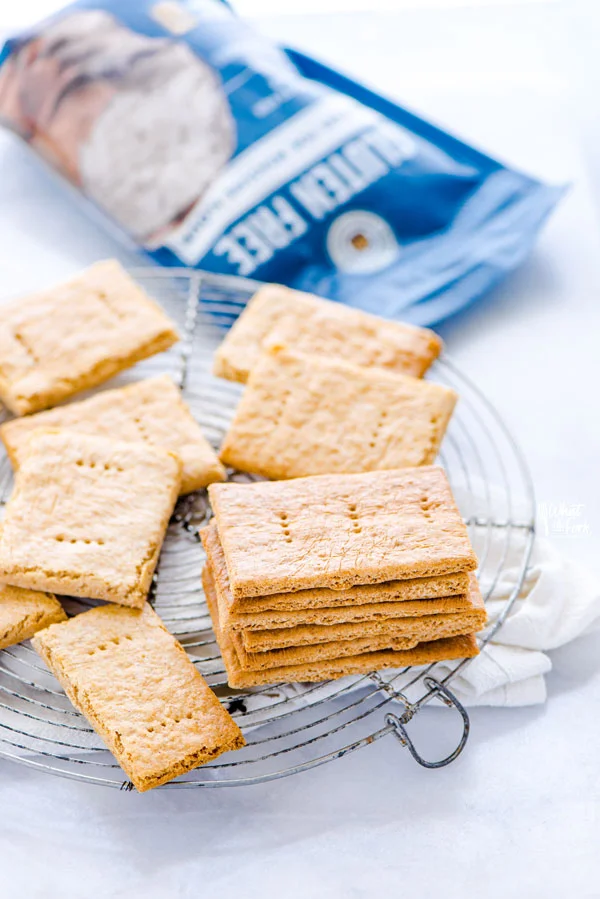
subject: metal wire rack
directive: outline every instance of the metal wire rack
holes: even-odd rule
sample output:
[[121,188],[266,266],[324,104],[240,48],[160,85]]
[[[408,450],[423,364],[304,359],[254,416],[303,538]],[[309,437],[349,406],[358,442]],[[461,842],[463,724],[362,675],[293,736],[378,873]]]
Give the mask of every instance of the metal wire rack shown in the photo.
[[[420,764],[430,767],[446,766],[460,754],[470,733],[467,713],[448,687],[469,661],[393,671],[319,684],[282,685],[243,691],[229,689],[199,580],[204,557],[197,531],[211,515],[205,492],[180,499],[173,515],[149,599],[246,734],[247,747],[165,785],[162,789],[233,786],[264,782],[315,767],[394,734]],[[479,576],[485,599],[497,598],[502,583],[503,610],[480,641],[483,647],[500,629],[523,584],[534,539],[534,496],[528,469],[510,433],[483,394],[445,357],[433,367],[430,378],[453,387],[461,397],[439,456],[448,474],[480,562]],[[184,340],[171,350],[141,364],[113,381],[114,385],[167,370],[177,380],[207,438],[219,445],[240,395],[239,387],[211,376],[212,355],[226,327],[234,320],[258,285],[252,281],[180,269],[143,268],[131,271],[179,325]],[[74,710],[59,685],[27,642],[0,652],[0,756],[58,775],[91,783],[130,789],[119,766],[81,715]],[[462,718],[462,736],[453,751],[438,761],[427,761],[415,746],[406,725],[426,705],[435,700],[453,708]],[[10,464],[4,456],[0,461],[0,506],[6,502],[12,486]],[[70,615],[94,603],[67,599],[65,605]],[[505,589],[507,566],[510,562],[510,591]],[[233,479],[248,477],[233,471]]]

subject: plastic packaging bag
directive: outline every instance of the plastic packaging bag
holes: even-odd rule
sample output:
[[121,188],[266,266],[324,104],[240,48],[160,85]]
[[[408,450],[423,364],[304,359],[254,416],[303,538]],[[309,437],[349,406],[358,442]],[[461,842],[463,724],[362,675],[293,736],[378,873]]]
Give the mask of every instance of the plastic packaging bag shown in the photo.
[[145,0],[85,2],[64,9],[29,32],[7,42],[0,56],[0,118],[161,265],[187,266],[283,283],[378,313],[427,325],[439,321],[476,299],[525,258],[542,223],[561,195],[562,188],[550,187],[510,169],[391,102],[300,53],[273,47],[218,0],[185,3]]

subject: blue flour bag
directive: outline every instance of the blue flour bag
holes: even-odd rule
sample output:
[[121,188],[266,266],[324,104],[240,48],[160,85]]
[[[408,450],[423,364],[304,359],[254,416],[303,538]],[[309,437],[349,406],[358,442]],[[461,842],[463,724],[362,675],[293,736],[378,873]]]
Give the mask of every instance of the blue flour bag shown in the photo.
[[279,49],[258,35],[221,1],[81,0],[6,44],[0,56],[0,118],[125,234],[162,266],[183,266],[283,283],[383,315],[425,325],[435,323],[472,302],[525,258],[542,223],[563,192],[510,169],[408,111],[299,52]]

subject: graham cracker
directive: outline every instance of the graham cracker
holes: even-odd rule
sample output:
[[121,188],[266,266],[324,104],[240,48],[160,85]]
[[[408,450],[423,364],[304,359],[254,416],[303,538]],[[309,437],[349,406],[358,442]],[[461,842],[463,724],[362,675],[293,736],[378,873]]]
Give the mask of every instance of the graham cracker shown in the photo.
[[262,652],[294,646],[310,645],[341,640],[352,640],[368,636],[406,638],[416,644],[458,634],[473,633],[482,629],[486,624],[487,616],[476,578],[473,576],[469,598],[471,607],[467,610],[455,613],[428,614],[418,617],[386,618],[363,622],[345,622],[333,624],[317,623],[303,624],[285,628],[258,630],[244,630],[241,634],[245,649],[250,652]]
[[314,624],[333,625],[348,623],[362,624],[387,620],[398,621],[425,616],[433,616],[447,614],[469,613],[472,609],[467,594],[457,596],[401,602],[387,602],[332,608],[309,609],[304,612],[298,609],[287,612],[276,611],[246,614],[232,611],[224,604],[223,620],[225,625],[235,631],[269,631],[294,628],[298,626]]
[[[289,628],[301,624],[338,624],[350,621],[377,621],[390,618],[415,618],[420,616],[472,611],[473,605],[467,592],[458,595],[430,599],[375,602],[368,602],[363,605],[353,597],[353,590],[300,590],[296,593],[280,594],[273,596],[233,600],[223,553],[214,522],[211,522],[200,534],[215,583],[219,605],[219,617],[224,627],[233,630],[272,630],[276,628]],[[312,608],[294,608],[290,610],[269,610],[250,612],[243,611],[259,600],[265,604],[279,596],[301,597],[305,595],[319,592],[335,596],[339,592],[348,597],[347,604],[331,608],[322,607]],[[355,587],[354,591],[361,596],[360,591],[367,589],[377,590],[378,584],[371,587]],[[469,572],[462,576],[469,590]],[[436,578],[422,578],[427,582]],[[402,580],[390,582],[402,584]],[[389,585],[382,584],[383,589]]]
[[66,620],[67,616],[58,600],[53,595],[6,585],[0,585],[0,650],[30,638],[38,631],[54,623]]
[[303,646],[275,649],[271,651],[257,652],[248,652],[239,634],[232,632],[230,636],[240,665],[245,671],[262,671],[283,666],[309,664],[322,661],[336,660],[369,652],[383,650],[404,651],[415,647],[418,641],[403,637],[397,638],[390,636],[369,636],[346,641],[342,640]]
[[230,750],[241,748],[245,742],[240,730],[196,669],[181,646],[167,630],[148,604],[141,611],[109,605],[96,608],[39,632],[33,639],[33,646],[60,682],[73,704],[87,719],[106,744],[138,791],[145,791],[164,783]]
[[440,385],[410,377],[323,358],[302,355],[281,350],[263,354],[252,369],[247,385],[220,450],[220,458],[226,465],[272,479],[294,478],[320,474],[347,473],[429,465],[435,460],[457,399],[455,392]]
[[125,271],[116,260],[106,260],[95,264],[66,283],[3,305],[0,323],[0,397],[9,409],[17,415],[27,414],[52,406],[78,392],[97,385],[140,360],[166,349],[179,339],[175,326],[159,307]]
[[177,456],[162,449],[141,444],[125,443],[68,431],[33,433],[15,481],[15,489],[6,507],[0,539],[0,580],[17,586],[75,596],[107,600],[131,606],[142,606],[145,601],[168,523],[179,491],[181,463]]
[[88,399],[8,422],[0,427],[0,436],[14,466],[18,468],[20,456],[33,431],[39,428],[64,428],[82,433],[108,437],[122,441],[141,442],[175,452],[183,463],[181,493],[185,494],[202,488],[213,482],[225,480],[226,474],[214,451],[205,438],[176,386],[168,374],[139,381],[123,387],[104,391]]
[[478,563],[445,474],[438,466],[347,475],[325,475],[286,481],[214,484],[208,488],[225,557],[233,597],[262,596],[318,587],[347,589],[354,585],[441,575],[475,569]]
[[289,346],[303,353],[343,359],[365,367],[376,367],[421,377],[441,352],[442,340],[430,330],[392,321],[309,294],[270,283],[260,288],[231,329],[215,355],[214,373],[222,378],[245,383],[263,348]]
[[215,634],[225,665],[229,685],[234,688],[245,688],[267,684],[305,682],[313,682],[335,679],[354,674],[364,674],[387,668],[399,668],[411,665],[422,665],[438,661],[474,657],[480,652],[474,635],[457,636],[418,645],[411,649],[398,651],[388,650],[368,652],[333,660],[322,660],[309,663],[286,665],[264,670],[245,670],[241,665],[231,638],[227,631],[219,627],[218,611],[215,594],[208,583],[206,596]]

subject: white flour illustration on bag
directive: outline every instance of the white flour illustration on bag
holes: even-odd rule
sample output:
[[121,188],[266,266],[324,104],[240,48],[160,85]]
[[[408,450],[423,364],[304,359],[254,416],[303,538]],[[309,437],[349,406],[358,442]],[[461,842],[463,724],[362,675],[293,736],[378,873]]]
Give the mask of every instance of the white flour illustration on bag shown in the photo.
[[106,11],[88,10],[69,15],[48,26],[38,38],[25,44],[14,60],[15,75],[20,80],[19,101],[24,129],[35,146],[130,233],[143,242],[155,241],[159,233],[181,218],[213,182],[230,157],[235,146],[235,126],[217,74],[183,43],[134,33]]

